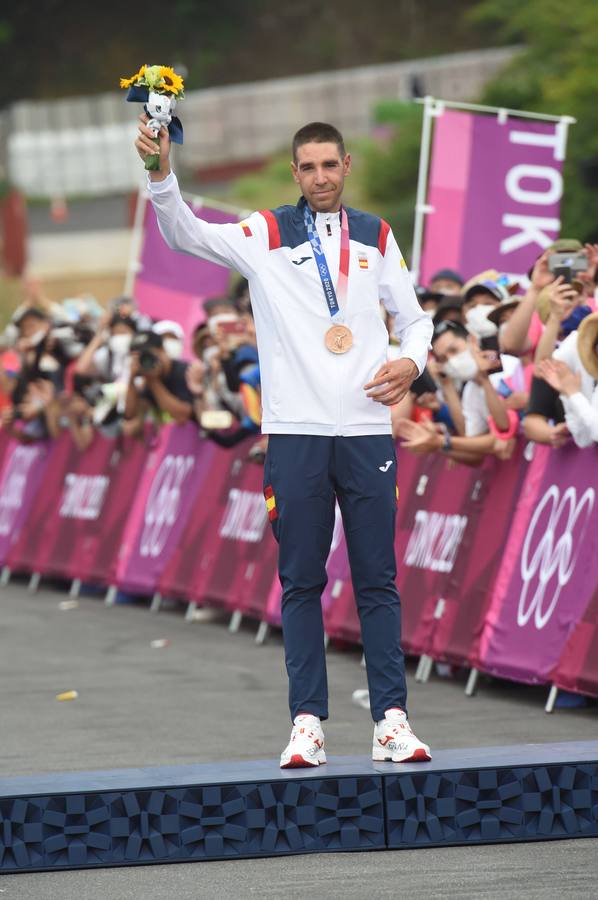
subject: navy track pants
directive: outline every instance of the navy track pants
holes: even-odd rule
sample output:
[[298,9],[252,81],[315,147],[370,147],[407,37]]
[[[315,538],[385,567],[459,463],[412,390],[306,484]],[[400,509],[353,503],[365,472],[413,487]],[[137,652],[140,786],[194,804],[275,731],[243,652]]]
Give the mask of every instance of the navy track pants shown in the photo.
[[373,721],[383,719],[386,708],[399,707],[406,711],[406,688],[404,658],[400,644],[400,599],[395,585],[396,567],[394,548],[396,501],[396,450],[391,435],[346,437],[270,434],[264,474],[264,489],[279,550],[279,575],[282,587],[282,625],[289,685],[289,703],[292,720],[300,711],[328,718],[328,697],[321,596],[327,582],[326,565],[333,535],[336,497],[341,510],[363,640]]

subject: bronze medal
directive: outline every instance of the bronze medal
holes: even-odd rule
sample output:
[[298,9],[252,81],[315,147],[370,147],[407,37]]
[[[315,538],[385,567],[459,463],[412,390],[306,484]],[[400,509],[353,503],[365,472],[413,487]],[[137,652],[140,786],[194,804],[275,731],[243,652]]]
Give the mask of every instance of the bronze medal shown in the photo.
[[328,350],[333,353],[338,354],[343,354],[349,351],[353,344],[353,336],[351,331],[347,326],[341,325],[334,325],[325,333],[325,343]]

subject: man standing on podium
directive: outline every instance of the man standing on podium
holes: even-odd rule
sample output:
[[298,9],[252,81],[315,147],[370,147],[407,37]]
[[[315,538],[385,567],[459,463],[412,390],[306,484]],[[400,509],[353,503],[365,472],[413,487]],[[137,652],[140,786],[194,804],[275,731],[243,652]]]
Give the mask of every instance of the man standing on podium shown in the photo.
[[[196,217],[183,200],[169,162],[169,138],[165,127],[160,132],[160,170],[148,173],[149,190],[162,235],[170,247],[238,270],[248,279],[257,335],[263,406],[262,431],[270,436],[263,480],[266,504],[279,550],[279,574],[282,586],[282,621],[292,727],[290,742],[281,755],[281,768],[316,766],[326,761],[322,723],[328,716],[328,696],[321,595],[327,580],[325,568],[333,533],[336,499],[341,510],[362,634],[374,731],[372,757],[377,761],[405,762],[431,759],[429,747],[414,736],[407,719],[405,667],[400,641],[400,602],[395,583],[396,454],[391,429],[390,406],[401,400],[425,365],[432,332],[432,321],[420,308],[404,261],[389,225],[379,217],[341,205],[344,182],[352,167],[340,132],[331,125],[317,122],[302,127],[293,138],[291,172],[302,193],[297,205],[255,212],[240,224],[209,224]],[[380,313],[380,300],[394,319],[394,332],[400,342],[400,359],[387,361],[388,335]],[[156,151],[152,133],[142,115],[136,147],[142,159]]]

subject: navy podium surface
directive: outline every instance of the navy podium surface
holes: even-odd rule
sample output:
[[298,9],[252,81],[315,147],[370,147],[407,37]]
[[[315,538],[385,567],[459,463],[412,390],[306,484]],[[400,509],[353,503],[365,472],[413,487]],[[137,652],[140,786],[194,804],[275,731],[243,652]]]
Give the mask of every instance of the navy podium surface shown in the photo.
[[375,763],[364,757],[333,757],[320,768],[280,770],[274,761],[229,762],[202,765],[65,773],[0,779],[0,873],[270,856],[299,853],[391,849],[527,841],[598,836],[598,740],[437,751],[432,762],[412,764]]

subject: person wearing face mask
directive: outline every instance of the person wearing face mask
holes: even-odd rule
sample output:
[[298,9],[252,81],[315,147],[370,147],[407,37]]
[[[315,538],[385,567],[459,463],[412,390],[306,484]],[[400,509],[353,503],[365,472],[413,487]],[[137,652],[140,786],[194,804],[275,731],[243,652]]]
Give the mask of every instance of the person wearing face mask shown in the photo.
[[193,418],[194,410],[194,397],[188,386],[187,377],[188,363],[170,357],[164,348],[162,336],[151,331],[138,333],[131,344],[131,362],[125,402],[124,415],[126,420],[137,419],[144,410],[148,408],[155,413],[161,422],[173,421],[177,424],[184,424]]
[[162,337],[162,345],[164,350],[170,359],[175,360],[179,360],[183,358],[184,342],[184,333],[183,329],[179,323],[172,320],[158,320],[152,327],[152,331]]
[[489,429],[488,418],[492,418],[500,432],[507,432],[510,428],[509,418],[504,400],[497,391],[502,381],[513,373],[518,360],[507,356],[500,355],[501,371],[495,372],[497,361],[496,354],[492,351],[482,351],[474,336],[465,329],[453,323],[443,323],[435,329],[432,341],[433,352],[436,360],[443,368],[444,372],[454,383],[463,385],[461,400],[465,427],[465,436],[471,437],[486,433]]
[[64,388],[64,374],[70,358],[59,340],[52,335],[52,322],[45,311],[36,307],[20,307],[11,322],[18,334],[15,347],[20,359],[20,369],[16,377],[4,379],[6,389],[9,393],[13,408],[5,417],[5,424],[11,424],[14,419],[22,420],[25,424],[22,430],[13,431],[16,438],[26,440],[36,440],[46,438],[52,433],[49,424],[51,417],[49,407],[53,404],[56,397]]
[[509,436],[513,426],[506,402],[498,391],[502,379],[511,373],[518,361],[507,357],[501,357],[504,371],[492,375],[492,369],[496,367],[496,354],[492,351],[482,351],[475,338],[459,323],[445,321],[436,326],[432,339],[432,349],[435,362],[444,375],[461,394],[464,435],[452,436],[432,425],[424,426],[403,420],[398,427],[399,436],[403,438],[403,447],[417,453],[443,452],[453,460],[470,465],[479,465],[486,454],[497,453],[497,435]]
[[134,319],[128,316],[123,316],[117,311],[108,310],[99,321],[97,333],[83,351],[76,364],[75,371],[77,375],[94,377],[108,383],[115,382],[126,378],[131,341],[136,331],[136,324]]
[[492,312],[503,303],[509,301],[511,296],[517,289],[517,284],[510,285],[506,276],[502,276],[495,270],[487,270],[469,280],[463,287],[463,295],[462,309],[465,327],[472,334],[480,341],[486,341],[490,349],[498,349],[497,326],[489,317]]

